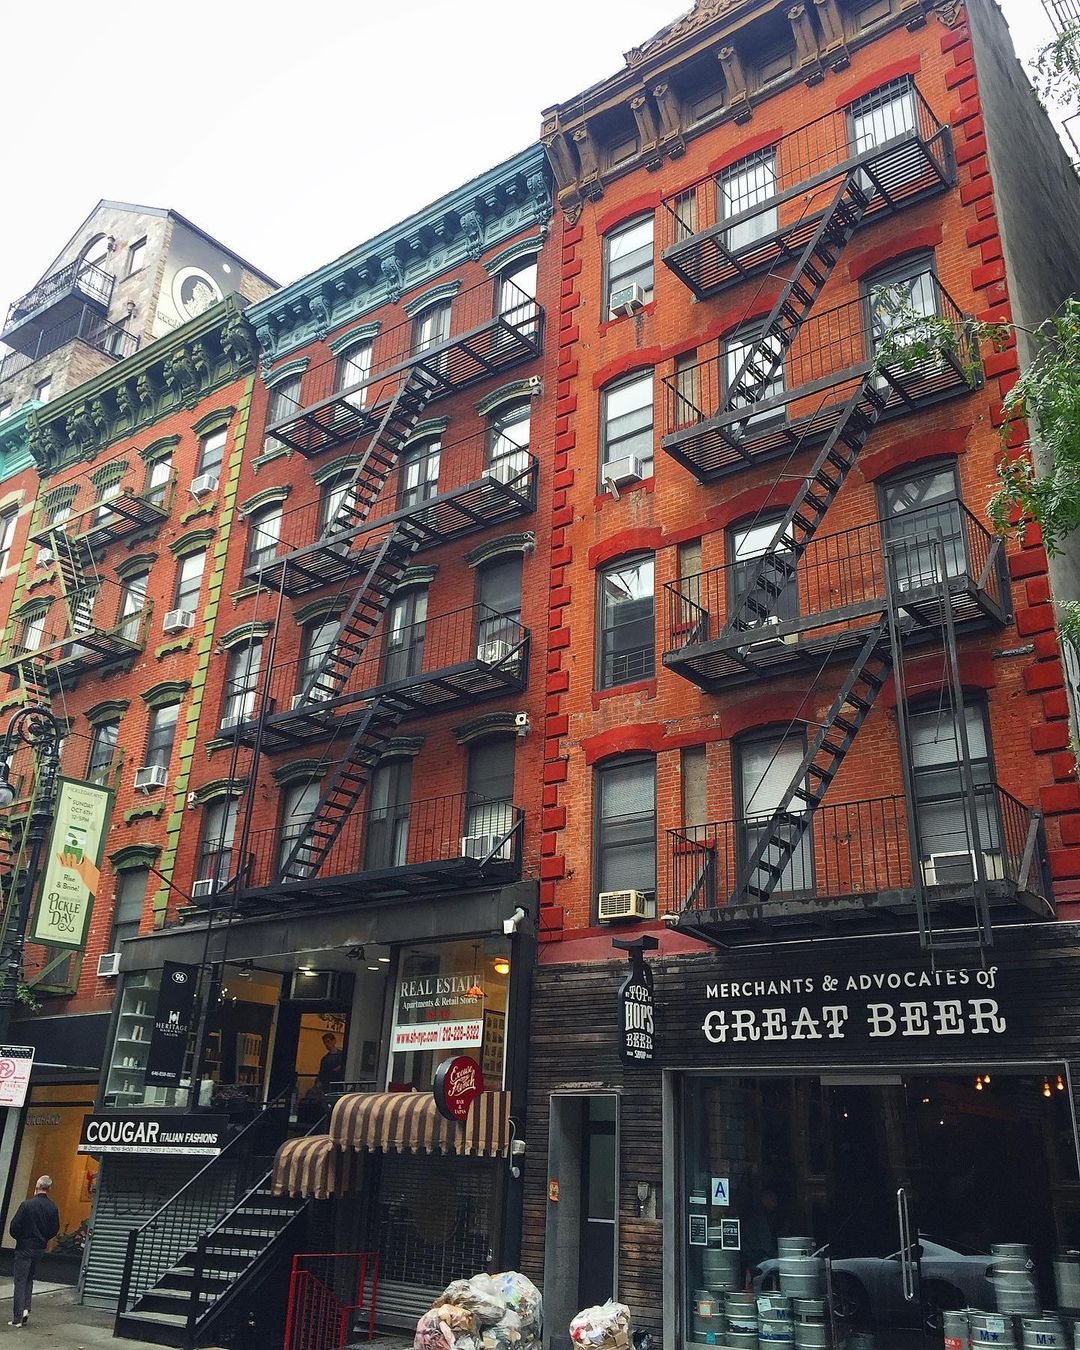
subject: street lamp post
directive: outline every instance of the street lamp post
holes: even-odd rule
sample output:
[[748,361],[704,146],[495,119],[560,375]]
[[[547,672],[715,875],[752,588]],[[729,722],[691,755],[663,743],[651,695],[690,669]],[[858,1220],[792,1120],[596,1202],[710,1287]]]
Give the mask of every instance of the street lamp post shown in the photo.
[[11,896],[5,909],[0,945],[0,1043],[7,1043],[21,973],[23,950],[35,888],[41,871],[44,849],[52,826],[59,764],[60,727],[52,713],[46,707],[31,705],[18,710],[12,717],[0,742],[0,810],[7,810],[14,803],[15,791],[9,781],[9,760],[20,745],[28,746],[37,759],[38,781],[27,822],[25,840],[29,848],[15,910],[11,913]]

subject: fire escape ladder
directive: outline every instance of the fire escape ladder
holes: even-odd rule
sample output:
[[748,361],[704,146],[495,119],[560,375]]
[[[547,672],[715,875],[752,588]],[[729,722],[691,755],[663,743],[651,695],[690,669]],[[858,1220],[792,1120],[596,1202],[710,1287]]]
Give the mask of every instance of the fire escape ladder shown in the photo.
[[61,527],[49,532],[48,546],[56,565],[61,591],[73,633],[89,629],[94,596],[101,581],[89,547],[81,541],[71,538]]
[[778,599],[787,585],[796,577],[799,563],[886,406],[886,400],[875,384],[873,372],[864,377],[843,407],[840,418],[815,460],[800,494],[788,510],[767,549],[756,562],[744,590],[736,597],[721,636],[726,638],[736,631],[753,630],[778,613]]
[[402,717],[404,711],[375,700],[365,710],[340,761],[330,777],[310,818],[281,867],[280,882],[301,880],[317,874],[345,823],[353,813],[367,783],[369,775],[383,745]]
[[412,367],[399,385],[347,486],[337,510],[324,529],[324,537],[359,527],[364,523],[372,506],[383,490],[390,474],[397,462],[401,450],[432,397],[441,387],[437,379],[421,367]]
[[810,825],[812,818],[892,670],[893,656],[889,617],[886,613],[870,628],[857,657],[825,719],[806,752],[779,805],[761,827],[760,837],[750,850],[733,897],[734,903],[749,899],[758,904],[766,903],[782,878]]
[[729,384],[723,412],[748,408],[762,399],[783,363],[799,330],[840,258],[844,248],[859,224],[870,199],[860,183],[860,171],[855,170],[845,178],[798,260],[791,278],[787,282],[763,326],[760,336],[754,341]]

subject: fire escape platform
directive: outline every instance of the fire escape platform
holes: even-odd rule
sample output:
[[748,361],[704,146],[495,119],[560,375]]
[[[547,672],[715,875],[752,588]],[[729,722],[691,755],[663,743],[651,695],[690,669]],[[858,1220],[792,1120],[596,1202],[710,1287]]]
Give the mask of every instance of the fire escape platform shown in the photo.
[[[97,507],[86,513],[90,523],[76,533],[69,528],[77,522],[69,522],[68,531],[73,543],[83,545],[92,552],[96,552],[141,530],[154,528],[169,518],[170,510],[169,505],[159,505],[136,493],[124,492],[108,500],[108,515],[96,520]],[[48,548],[51,535],[56,527],[39,531],[32,536],[33,542]]]
[[245,887],[240,902],[241,909],[257,908],[263,911],[286,907],[291,912],[307,908],[319,909],[328,904],[406,900],[416,895],[427,896],[434,890],[463,891],[502,885],[520,879],[521,869],[519,861],[492,861],[484,865],[477,859],[449,856],[390,868],[351,871],[336,875],[319,875],[274,885]]

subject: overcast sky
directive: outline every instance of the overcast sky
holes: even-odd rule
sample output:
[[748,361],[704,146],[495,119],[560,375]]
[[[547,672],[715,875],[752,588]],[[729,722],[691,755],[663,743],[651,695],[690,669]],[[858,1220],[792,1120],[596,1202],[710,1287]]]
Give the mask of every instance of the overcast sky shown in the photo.
[[[283,284],[307,273],[536,139],[542,110],[619,69],[623,53],[689,7],[689,0],[406,0],[308,0],[286,7],[282,0],[188,0],[181,8],[149,0],[115,0],[105,7],[80,0],[22,0],[6,10],[4,74],[6,208],[0,226],[0,301],[27,291],[99,198],[175,208]],[[1049,34],[1039,0],[1001,0],[1022,57]]]

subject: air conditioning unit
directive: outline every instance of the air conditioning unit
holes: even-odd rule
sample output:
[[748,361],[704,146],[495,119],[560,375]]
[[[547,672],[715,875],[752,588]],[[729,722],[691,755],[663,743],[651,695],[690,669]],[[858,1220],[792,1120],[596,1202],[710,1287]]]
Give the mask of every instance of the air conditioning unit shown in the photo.
[[609,923],[627,919],[644,919],[650,917],[648,902],[645,893],[637,890],[621,890],[600,893],[598,899],[598,922]]
[[195,477],[188,488],[193,497],[198,498],[212,494],[218,490],[219,482],[218,476],[211,472],[206,472]]
[[311,701],[302,693],[293,694],[290,705],[290,709],[295,710]]
[[611,296],[611,316],[631,315],[641,310],[645,304],[645,292],[639,283],[632,283],[613,292]]
[[507,839],[500,844],[501,835],[489,833],[464,836],[461,840],[461,857],[482,861],[492,855],[494,861],[510,861],[512,854],[512,839]]
[[135,773],[134,786],[136,790],[149,791],[155,788],[164,787],[167,781],[167,768],[163,765],[151,765],[138,768]]
[[504,640],[490,640],[478,643],[476,657],[479,662],[490,665],[502,664],[513,654],[511,644]]
[[[966,884],[974,882],[976,875],[976,863],[974,851],[956,851],[931,854],[930,859],[922,864],[924,885],[930,886]],[[1002,854],[985,852],[982,855],[984,875],[988,881],[1001,880],[1004,876],[1004,860]]]
[[289,996],[291,1001],[334,1001],[342,999],[352,1002],[352,976],[338,971],[306,970],[302,968],[293,972]]
[[194,626],[195,616],[193,611],[182,609],[175,609],[164,614],[163,631],[168,634],[188,629]]
[[217,883],[214,878],[198,879],[192,884],[191,895],[193,899],[209,896],[214,893],[217,888]]
[[97,966],[97,974],[99,978],[108,978],[118,976],[120,970],[121,952],[110,952],[99,955]]
[[602,475],[605,484],[614,484],[617,488],[642,481],[645,472],[642,460],[636,456],[628,456],[609,462],[603,466]]
[[240,725],[244,719],[243,714],[230,714],[221,718],[219,726],[219,731],[224,731],[232,729]]
[[[749,643],[750,650],[756,648],[795,645],[798,640],[798,633],[783,634],[771,633],[765,636],[759,637]],[[782,621],[778,616],[770,615],[747,631],[758,632],[779,626]]]

